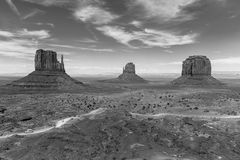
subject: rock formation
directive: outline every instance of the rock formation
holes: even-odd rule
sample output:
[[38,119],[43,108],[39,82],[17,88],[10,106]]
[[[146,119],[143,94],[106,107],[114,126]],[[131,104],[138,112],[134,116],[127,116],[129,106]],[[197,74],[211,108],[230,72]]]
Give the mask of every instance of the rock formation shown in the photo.
[[36,51],[35,60],[35,71],[54,71],[65,72],[63,59],[63,55],[61,55],[61,64],[57,59],[57,53],[53,51],[45,51],[41,49]]
[[205,56],[190,56],[190,57],[186,59],[183,63],[182,68],[182,76],[197,76],[195,75],[204,76],[211,76],[211,63],[209,59]]
[[205,56],[191,56],[184,61],[183,60],[182,69],[182,76],[179,78],[173,81],[172,80],[172,84],[177,85],[220,85],[221,83],[221,82],[214,78],[211,74],[211,63],[209,59]]
[[132,62],[127,64],[126,65],[123,69],[123,72],[118,78],[109,80],[106,80],[103,82],[118,83],[116,82],[121,83],[144,83],[148,82],[136,74],[135,67],[135,66]]
[[27,76],[19,80],[15,81],[8,85],[9,86],[17,88],[32,89],[64,89],[69,90],[76,89],[83,86],[82,83],[72,78],[67,74],[65,73],[64,62],[63,56],[61,56],[61,62],[58,61],[56,52],[47,50],[47,51],[41,49],[36,51],[35,60],[35,71],[34,71]]

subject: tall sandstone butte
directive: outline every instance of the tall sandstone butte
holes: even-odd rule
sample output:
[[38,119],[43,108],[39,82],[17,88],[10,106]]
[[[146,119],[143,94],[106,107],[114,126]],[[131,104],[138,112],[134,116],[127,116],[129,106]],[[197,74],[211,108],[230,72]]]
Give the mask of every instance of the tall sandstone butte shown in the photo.
[[205,56],[191,56],[184,61],[183,60],[182,71],[182,76],[193,76],[197,75],[202,76],[211,76],[211,63],[209,59]]
[[35,71],[54,71],[65,72],[63,59],[63,55],[61,55],[61,61],[60,63],[57,59],[57,53],[49,50],[45,51],[41,49],[36,51],[35,60]]
[[81,88],[83,87],[83,83],[80,82],[72,78],[66,73],[65,74],[64,61],[63,56],[61,56],[61,62],[58,61],[56,52],[49,50],[43,50],[41,49],[36,51],[35,58],[35,71],[34,71],[25,77],[16,81],[15,81],[8,85],[9,86],[28,89],[60,89],[69,90]]
[[211,73],[212,71],[211,65],[211,61],[205,56],[198,55],[196,56],[191,56],[184,61],[183,60],[182,69],[182,76],[179,78],[173,81],[172,80],[172,84],[177,85],[220,85],[221,83],[221,82],[214,78]]

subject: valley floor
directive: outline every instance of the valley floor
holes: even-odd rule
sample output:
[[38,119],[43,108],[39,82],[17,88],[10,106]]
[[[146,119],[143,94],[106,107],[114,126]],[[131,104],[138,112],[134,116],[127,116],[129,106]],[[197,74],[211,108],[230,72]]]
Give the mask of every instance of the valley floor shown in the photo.
[[104,84],[97,82],[92,82],[92,86],[98,87],[98,92],[91,90],[87,92],[77,93],[62,93],[0,94],[0,159],[14,159],[18,160],[43,159],[81,159],[86,160],[90,159],[99,160],[103,159],[138,160],[200,160],[204,159],[215,160],[233,160],[240,159],[240,90],[237,85],[228,85],[216,88],[212,87],[203,88],[203,87],[194,88],[178,87],[173,87],[156,82],[142,85],[114,84]]

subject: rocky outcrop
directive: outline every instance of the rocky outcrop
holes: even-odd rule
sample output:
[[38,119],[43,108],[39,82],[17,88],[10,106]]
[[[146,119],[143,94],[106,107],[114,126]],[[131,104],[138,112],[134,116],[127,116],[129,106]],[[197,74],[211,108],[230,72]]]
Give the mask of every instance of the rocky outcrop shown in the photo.
[[135,67],[135,66],[132,62],[127,64],[126,65],[123,69],[123,74],[129,73],[130,74],[136,74]]
[[57,53],[53,51],[48,50],[46,51],[41,49],[36,51],[35,60],[35,71],[34,71],[27,76],[23,78],[13,82],[7,86],[9,87],[13,87],[17,89],[34,89],[39,90],[44,89],[44,90],[48,89],[53,90],[57,89],[64,90],[70,90],[79,89],[83,87],[83,83],[80,82],[72,78],[66,73],[65,74],[64,61],[63,56],[61,56],[61,61],[60,63],[57,59]]
[[144,83],[148,82],[136,74],[135,66],[136,65],[131,62],[127,64],[126,64],[124,68],[123,69],[123,73],[117,78],[116,79],[104,80],[104,82],[115,83]]
[[182,76],[175,80],[171,82],[174,85],[216,85],[221,85],[222,83],[213,77],[212,78],[211,71],[211,63],[209,59],[205,56],[191,56],[184,61],[183,60],[182,69]]
[[190,56],[190,57],[186,59],[183,63],[182,68],[182,76],[193,76],[197,75],[202,76],[211,76],[211,63],[209,59],[205,56]]
[[135,70],[135,66],[132,62],[127,64],[126,65],[123,69],[123,73],[117,78],[121,81],[130,82],[147,82],[144,79],[137,75]]
[[41,49],[36,51],[35,60],[35,70],[38,71],[54,71],[65,72],[63,59],[63,55],[61,55],[61,61],[60,63],[57,59],[57,53],[53,51],[48,50],[46,51]]

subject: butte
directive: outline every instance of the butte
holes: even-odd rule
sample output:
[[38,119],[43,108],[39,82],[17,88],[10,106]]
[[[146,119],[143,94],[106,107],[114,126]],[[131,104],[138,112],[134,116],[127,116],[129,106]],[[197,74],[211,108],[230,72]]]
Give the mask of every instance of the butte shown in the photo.
[[136,74],[135,66],[136,65],[131,62],[132,63],[127,63],[123,69],[123,73],[116,78],[117,79],[103,80],[103,82],[112,83],[147,83],[147,81]]
[[211,65],[211,61],[205,56],[191,56],[184,61],[183,60],[182,69],[182,73],[181,77],[178,78],[171,82],[171,84],[176,85],[191,85],[196,85],[203,86],[208,85],[206,86],[213,85],[222,85],[222,83],[213,77],[211,73],[212,71]]
[[43,50],[41,49],[36,51],[35,60],[35,71],[34,71],[25,77],[16,81],[13,82],[7,85],[7,87],[21,89],[38,89],[36,90],[46,89],[55,90],[53,89],[59,90],[63,89],[64,90],[69,90],[83,88],[83,83],[76,80],[70,77],[65,71],[63,55],[61,57],[61,62],[58,61],[56,52],[49,50]]

